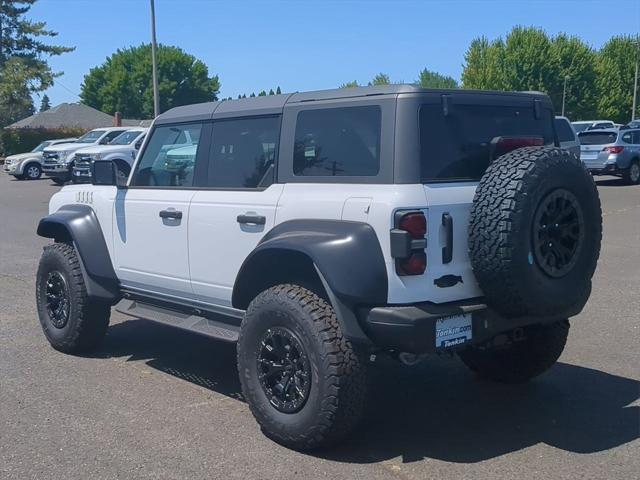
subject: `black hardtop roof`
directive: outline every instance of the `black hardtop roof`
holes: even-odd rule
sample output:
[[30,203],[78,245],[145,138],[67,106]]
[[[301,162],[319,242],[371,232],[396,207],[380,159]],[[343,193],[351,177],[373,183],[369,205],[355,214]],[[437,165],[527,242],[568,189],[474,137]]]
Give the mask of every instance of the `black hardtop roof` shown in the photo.
[[429,93],[433,94],[472,95],[494,95],[549,99],[545,94],[538,92],[505,92],[478,90],[452,89],[427,89],[415,85],[403,84],[386,85],[344,88],[252,97],[195,104],[176,107],[165,112],[157,117],[155,124],[195,121],[238,116],[280,114],[285,105],[325,100],[342,99],[356,99],[374,96]]

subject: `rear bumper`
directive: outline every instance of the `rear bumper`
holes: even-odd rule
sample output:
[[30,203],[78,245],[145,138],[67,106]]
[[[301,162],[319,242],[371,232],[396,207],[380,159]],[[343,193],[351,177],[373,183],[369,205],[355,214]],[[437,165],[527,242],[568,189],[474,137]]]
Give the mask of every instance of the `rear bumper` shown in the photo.
[[[436,304],[428,303],[406,306],[387,306],[361,309],[358,316],[363,329],[377,347],[415,353],[432,353],[445,350],[454,350],[485,342],[498,334],[528,325],[552,322],[560,318],[523,317],[519,318],[505,318],[480,301],[474,300],[462,302],[454,302],[446,304]],[[471,338],[460,342],[451,347],[446,348],[437,345],[436,334],[436,325],[439,320],[468,314],[471,318]]]

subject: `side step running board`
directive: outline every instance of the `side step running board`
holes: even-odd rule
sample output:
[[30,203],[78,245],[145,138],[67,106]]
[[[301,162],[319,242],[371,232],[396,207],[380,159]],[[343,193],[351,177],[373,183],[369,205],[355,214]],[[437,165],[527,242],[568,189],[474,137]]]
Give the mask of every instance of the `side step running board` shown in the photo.
[[140,318],[171,326],[228,342],[237,342],[240,330],[239,326],[232,325],[200,316],[177,311],[165,308],[155,305],[147,304],[136,300],[122,299],[115,307],[116,311],[131,316]]

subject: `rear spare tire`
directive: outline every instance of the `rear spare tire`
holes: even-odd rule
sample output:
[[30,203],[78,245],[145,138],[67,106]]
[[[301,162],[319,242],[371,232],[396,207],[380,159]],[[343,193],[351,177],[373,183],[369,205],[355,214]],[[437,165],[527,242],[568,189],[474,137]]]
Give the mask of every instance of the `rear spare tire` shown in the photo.
[[593,178],[577,158],[565,150],[553,147],[524,147],[505,154],[492,163],[483,176],[475,193],[469,227],[469,253],[475,275],[489,305],[505,315],[512,316],[531,315],[565,317],[575,315],[584,307],[591,290],[591,280],[599,257],[602,229],[602,217],[599,197]]

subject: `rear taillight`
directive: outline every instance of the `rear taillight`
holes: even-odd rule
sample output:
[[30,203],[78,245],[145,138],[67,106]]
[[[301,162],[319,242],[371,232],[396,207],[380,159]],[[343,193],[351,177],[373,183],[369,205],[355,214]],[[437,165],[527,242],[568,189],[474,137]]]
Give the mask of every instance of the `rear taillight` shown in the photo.
[[611,147],[607,147],[603,148],[603,151],[605,151],[609,153],[617,154],[621,153],[624,149],[624,147],[622,146],[609,146]]
[[395,228],[391,230],[391,254],[396,262],[396,270],[397,274],[402,276],[413,275],[420,275],[424,273],[426,269],[426,256],[425,252],[427,227],[426,218],[423,212],[420,211],[396,212],[394,224]]
[[509,152],[519,148],[533,146],[544,146],[544,140],[542,137],[532,136],[500,136],[492,139],[491,144],[491,158],[495,159]]

